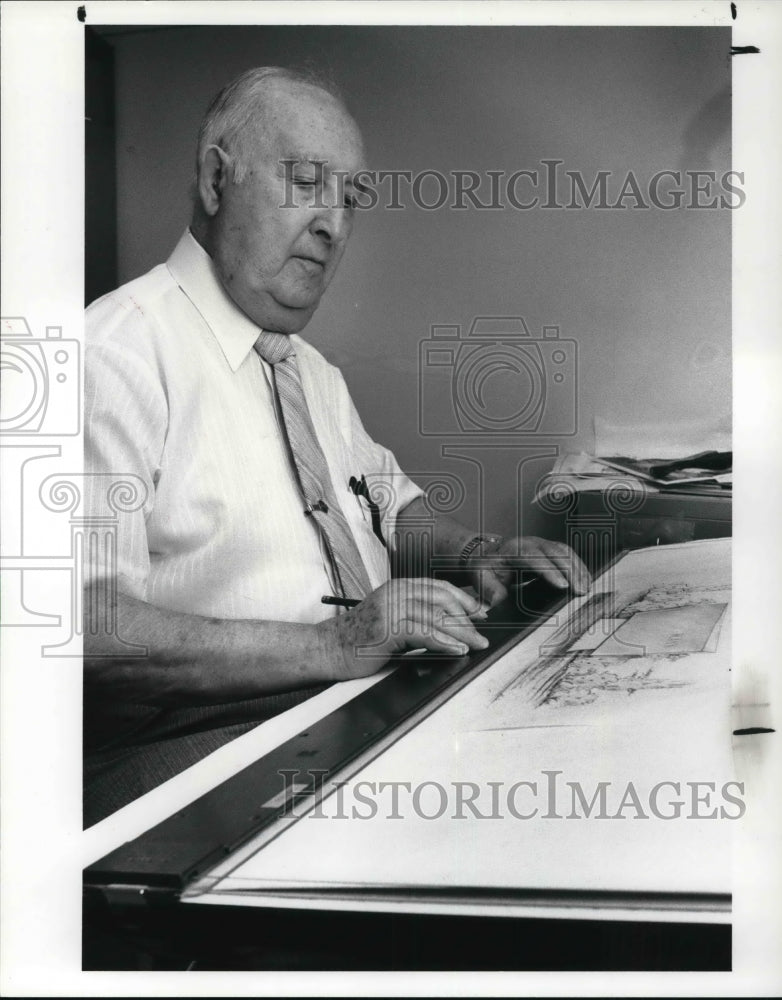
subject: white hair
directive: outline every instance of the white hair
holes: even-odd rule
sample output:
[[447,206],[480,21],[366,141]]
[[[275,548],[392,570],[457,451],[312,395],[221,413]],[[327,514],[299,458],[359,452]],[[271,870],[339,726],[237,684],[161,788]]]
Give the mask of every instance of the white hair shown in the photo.
[[209,146],[216,145],[232,156],[232,178],[235,183],[241,183],[247,168],[246,158],[248,133],[252,132],[251,126],[262,127],[270,89],[270,83],[280,80],[316,87],[326,92],[342,103],[342,97],[332,80],[313,70],[271,66],[250,69],[226,85],[214,99],[202,121],[198,136],[196,167],[196,185],[201,164]]

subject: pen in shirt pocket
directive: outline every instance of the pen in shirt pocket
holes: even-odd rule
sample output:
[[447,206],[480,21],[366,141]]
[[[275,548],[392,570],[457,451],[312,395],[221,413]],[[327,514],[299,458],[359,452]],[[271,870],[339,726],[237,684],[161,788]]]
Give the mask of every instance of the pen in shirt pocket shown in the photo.
[[364,507],[359,498],[363,498],[370,512],[373,533],[374,533],[383,546],[387,548],[387,544],[382,532],[381,523],[380,510],[378,504],[372,501],[365,475],[363,473],[359,479],[351,475],[348,485],[349,490],[354,493],[358,502],[362,509],[362,514],[366,518]]
[[353,476],[351,476],[348,485],[348,491],[354,495],[358,507],[361,512],[363,520],[367,520],[367,513],[364,504],[362,503],[359,491],[360,487],[359,481]]

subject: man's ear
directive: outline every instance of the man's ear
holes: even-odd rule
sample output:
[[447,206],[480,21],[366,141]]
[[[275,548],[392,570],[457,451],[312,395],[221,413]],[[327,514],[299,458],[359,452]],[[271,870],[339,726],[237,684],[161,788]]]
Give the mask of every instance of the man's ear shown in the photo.
[[206,214],[211,217],[215,215],[219,209],[225,187],[229,180],[230,158],[226,152],[216,145],[209,145],[205,151],[200,166],[198,178],[198,187],[199,199]]

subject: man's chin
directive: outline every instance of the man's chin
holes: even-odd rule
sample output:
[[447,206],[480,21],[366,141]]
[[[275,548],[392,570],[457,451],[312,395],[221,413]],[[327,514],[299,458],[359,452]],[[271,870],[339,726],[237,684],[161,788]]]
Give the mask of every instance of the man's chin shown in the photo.
[[269,296],[264,302],[250,309],[242,309],[258,326],[267,331],[286,334],[292,334],[300,332],[309,322],[317,308],[319,298],[314,302],[306,302],[306,304],[293,304],[290,300],[282,302]]
[[279,303],[263,327],[270,331],[288,334],[294,334],[300,332],[309,322],[317,308],[317,303],[302,307],[286,305]]

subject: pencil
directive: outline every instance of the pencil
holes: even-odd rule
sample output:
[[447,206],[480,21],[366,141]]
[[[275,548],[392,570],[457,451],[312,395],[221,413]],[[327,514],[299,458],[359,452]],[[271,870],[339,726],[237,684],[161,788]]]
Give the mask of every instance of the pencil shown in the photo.
[[324,604],[340,606],[347,608],[353,608],[362,602],[358,599],[346,598],[342,598],[328,595],[321,598],[321,602]]

